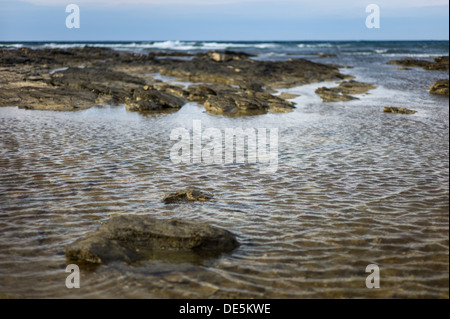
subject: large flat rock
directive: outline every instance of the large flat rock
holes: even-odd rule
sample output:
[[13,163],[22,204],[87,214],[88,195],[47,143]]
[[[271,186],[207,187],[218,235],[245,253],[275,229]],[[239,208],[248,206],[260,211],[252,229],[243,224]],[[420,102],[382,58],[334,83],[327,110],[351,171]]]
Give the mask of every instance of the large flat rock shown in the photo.
[[96,231],[76,241],[66,247],[65,252],[68,259],[74,262],[101,264],[117,261],[134,262],[145,259],[151,259],[157,256],[163,256],[166,251],[173,261],[178,252],[183,258],[190,254],[207,254],[208,256],[217,255],[223,252],[228,252],[239,246],[235,236],[229,231],[202,223],[177,219],[158,219],[151,216],[139,216],[130,215],[114,217],[99,227]]

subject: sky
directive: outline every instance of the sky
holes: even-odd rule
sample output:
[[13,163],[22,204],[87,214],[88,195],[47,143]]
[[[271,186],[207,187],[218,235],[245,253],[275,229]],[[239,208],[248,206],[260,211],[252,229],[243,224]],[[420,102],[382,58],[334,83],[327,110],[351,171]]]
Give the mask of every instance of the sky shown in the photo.
[[[449,0],[240,0],[33,0],[0,0],[0,41],[163,41],[167,40],[196,41],[269,41],[348,40],[449,40]],[[370,4],[377,4],[380,9],[380,28],[366,28],[367,11],[366,6]],[[80,28],[66,28],[66,19],[68,14],[65,7],[70,4],[76,4],[80,9]]]

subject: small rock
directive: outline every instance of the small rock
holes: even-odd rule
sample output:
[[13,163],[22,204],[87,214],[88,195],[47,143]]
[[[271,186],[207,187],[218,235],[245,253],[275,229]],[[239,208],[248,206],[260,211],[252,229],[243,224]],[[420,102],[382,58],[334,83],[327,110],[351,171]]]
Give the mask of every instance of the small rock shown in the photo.
[[449,80],[437,80],[430,88],[430,93],[438,95],[449,96]]
[[408,109],[407,108],[395,107],[384,107],[383,112],[386,113],[390,113],[407,114],[413,114],[417,113],[417,111]]
[[319,52],[318,57],[323,58],[336,58],[337,56],[336,54],[326,53],[320,53]]
[[210,200],[214,197],[213,196],[212,194],[197,190],[193,189],[189,190],[187,190],[179,191],[175,193],[169,194],[164,197],[163,202],[167,204],[180,202],[191,201],[201,201],[201,202]]

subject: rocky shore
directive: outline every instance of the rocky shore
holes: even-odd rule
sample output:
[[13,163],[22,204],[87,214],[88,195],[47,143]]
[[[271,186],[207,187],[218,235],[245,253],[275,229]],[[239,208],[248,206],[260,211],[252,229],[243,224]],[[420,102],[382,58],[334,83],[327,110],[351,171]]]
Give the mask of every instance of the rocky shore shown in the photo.
[[[48,49],[34,50],[26,48],[16,49],[0,48],[0,106],[17,106],[21,108],[47,110],[62,110],[66,111],[84,109],[97,105],[109,104],[114,105],[125,104],[128,110],[144,112],[151,111],[177,110],[190,101],[204,105],[207,112],[234,116],[260,114],[271,112],[288,112],[295,108],[293,103],[273,94],[275,89],[293,87],[313,82],[330,81],[340,81],[352,77],[339,73],[338,66],[315,63],[302,59],[291,59],[287,61],[259,61],[244,53],[229,51],[200,53],[196,54],[151,52],[147,54],[139,54],[127,52],[118,52],[104,48],[85,47],[77,49]],[[195,83],[188,87],[167,83],[153,78],[155,73],[175,77],[180,80]]]

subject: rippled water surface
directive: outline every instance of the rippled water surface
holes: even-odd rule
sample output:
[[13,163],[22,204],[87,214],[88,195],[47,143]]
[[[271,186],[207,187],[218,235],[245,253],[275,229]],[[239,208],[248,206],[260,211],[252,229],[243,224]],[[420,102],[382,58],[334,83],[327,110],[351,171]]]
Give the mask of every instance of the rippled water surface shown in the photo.
[[[449,74],[414,70],[407,76],[391,66],[380,65],[379,69],[363,73],[359,67],[344,71],[379,87],[358,101],[323,104],[313,91],[323,83],[286,90],[302,95],[295,100],[299,106],[293,113],[231,118],[207,115],[200,106],[190,103],[175,113],[143,115],[127,112],[123,106],[94,108],[77,112],[28,111],[10,107],[0,109],[0,297],[181,298],[225,298],[422,297],[449,297],[449,111],[448,98],[429,96],[426,83]],[[214,259],[180,263],[152,259],[136,265],[115,263],[81,273],[81,289],[70,290],[65,287],[65,246],[92,231],[113,215],[135,214],[202,221],[234,232],[242,245],[234,251]],[[180,127],[191,129],[193,120],[201,120],[203,128],[279,128],[279,168],[275,174],[259,174],[259,164],[172,164],[169,152],[175,142],[170,140],[170,130]],[[190,187],[197,187],[215,194],[216,201],[179,205],[164,205],[160,199],[169,192]],[[365,287],[368,264],[379,264],[381,272],[381,288],[370,290]],[[413,108],[419,112],[410,116],[382,113],[382,107],[390,105]]]

